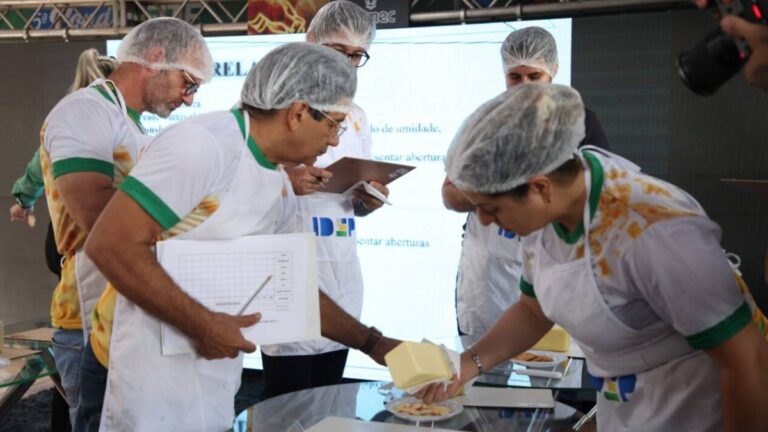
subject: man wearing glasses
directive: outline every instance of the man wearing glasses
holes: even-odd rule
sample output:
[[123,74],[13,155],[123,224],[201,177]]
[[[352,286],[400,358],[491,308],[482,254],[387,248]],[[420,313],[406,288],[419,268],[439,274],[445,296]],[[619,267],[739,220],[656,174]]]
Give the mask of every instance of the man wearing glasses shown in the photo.
[[[119,292],[110,348],[110,372],[101,425],[103,430],[136,431],[219,431],[231,429],[234,420],[233,399],[240,384],[243,352],[255,352],[256,346],[244,338],[239,329],[257,324],[261,314],[232,315],[210,311],[181,290],[161,267],[152,251],[155,239],[172,237],[190,240],[221,240],[244,236],[293,232],[297,230],[296,201],[283,166],[312,165],[321,154],[339,144],[338,136],[347,112],[351,109],[356,86],[355,72],[343,55],[319,45],[300,42],[278,46],[259,61],[249,73],[242,86],[239,108],[197,115],[167,128],[153,140],[128,178],[121,185],[90,234],[85,248],[111,282],[106,290]],[[381,362],[385,353],[399,342],[385,337],[368,342],[369,329],[348,315],[321,292],[320,297],[321,333],[352,347],[370,347],[371,356]],[[160,321],[170,323],[188,338],[197,353],[161,355]]]
[[198,86],[211,78],[213,72],[211,56],[203,37],[191,26],[178,19],[159,18],[147,21],[138,26],[123,39],[118,52],[119,67],[105,80],[96,81],[91,86],[72,93],[59,102],[48,116],[42,128],[40,156],[48,205],[59,251],[63,256],[62,277],[54,292],[51,306],[52,324],[56,329],[53,339],[56,364],[67,394],[76,430],[86,430],[87,424],[80,423],[82,413],[95,405],[100,406],[103,392],[98,390],[107,373],[104,349],[110,342],[103,332],[104,320],[111,318],[109,311],[95,316],[91,315],[107,282],[82,251],[87,235],[119,185],[131,170],[148,139],[140,122],[140,113],[147,111],[166,118],[182,104],[191,105]]
[[[522,271],[521,238],[513,232],[503,229],[494,223],[483,225],[475,208],[461,191],[446,177],[442,186],[443,201],[446,208],[461,213],[467,213],[456,285],[456,306],[458,330],[460,335],[479,337],[488,331],[512,304],[518,302],[521,293],[517,286]],[[558,52],[555,38],[545,29],[538,27],[526,27],[511,32],[502,44],[500,51],[505,81],[507,89],[531,82],[551,83],[559,68]],[[586,108],[585,117],[586,136],[579,146],[592,145],[609,150],[608,140],[595,113]]]
[[[323,169],[343,157],[370,159],[372,141],[369,127],[364,111],[358,106],[353,104],[343,123],[337,126],[339,145],[332,147],[311,166],[300,166],[288,170],[294,191],[299,196],[300,214],[304,231],[314,231],[317,237],[318,273],[321,290],[349,314],[359,319],[362,309],[363,281],[356,248],[355,216],[364,216],[381,207],[383,202],[362,191],[356,191],[353,199],[337,194],[322,193],[324,183],[330,179],[331,173]],[[296,390],[340,383],[346,362],[348,347],[324,338],[307,342],[261,346],[264,371],[264,397],[271,397]],[[354,67],[362,67],[370,59],[367,52],[375,36],[375,20],[368,12],[351,2],[340,0],[331,2],[321,8],[310,23],[307,34],[307,41],[329,47],[347,56]],[[382,333],[371,326],[368,338],[372,347]],[[371,186],[388,196],[388,189],[381,184],[372,181]],[[321,111],[313,111],[312,115],[318,120],[329,115]],[[326,227],[333,223],[333,230],[318,228],[322,222]],[[337,232],[346,234],[338,237]]]

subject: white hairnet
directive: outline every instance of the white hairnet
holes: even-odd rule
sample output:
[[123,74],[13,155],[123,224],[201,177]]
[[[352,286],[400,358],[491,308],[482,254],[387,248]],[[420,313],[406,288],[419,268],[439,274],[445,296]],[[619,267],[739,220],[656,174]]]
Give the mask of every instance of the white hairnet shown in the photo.
[[487,194],[506,192],[527,182],[531,177],[550,173],[574,156],[576,149],[585,136],[584,107],[579,93],[568,86],[539,83],[529,83],[516,86],[483,104],[465,120],[449,148],[446,160],[447,178],[460,189]]
[[369,50],[375,36],[375,17],[359,6],[347,0],[335,0],[321,7],[311,21],[307,32],[314,35],[316,43],[325,44],[333,44],[337,43]]
[[544,71],[554,78],[557,72],[558,66],[558,58],[556,42],[553,36],[547,31],[539,27],[527,27],[510,33],[503,43],[500,50],[505,73],[518,66],[526,66],[540,69]]
[[[210,81],[213,74],[213,63],[211,54],[203,37],[193,26],[179,19],[166,17],[150,19],[138,25],[124,37],[118,49],[117,59],[122,62],[136,63],[152,69],[167,70],[183,70],[200,79],[204,82]],[[150,59],[151,51],[155,48],[161,48],[163,55],[157,60]]]
[[241,102],[263,110],[282,109],[289,107],[294,101],[305,101],[312,107],[321,111],[347,113],[351,108],[357,82],[355,69],[350,63],[347,57],[332,49],[321,45],[298,42],[282,45],[272,50],[255,65],[251,69],[243,85],[241,92]]

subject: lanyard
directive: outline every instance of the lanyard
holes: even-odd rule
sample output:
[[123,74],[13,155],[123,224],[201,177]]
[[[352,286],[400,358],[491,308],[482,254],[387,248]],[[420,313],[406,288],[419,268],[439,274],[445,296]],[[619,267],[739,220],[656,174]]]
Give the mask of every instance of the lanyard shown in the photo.
[[124,115],[125,115],[138,127],[142,134],[146,134],[146,131],[140,121],[140,115],[135,111],[127,107],[127,105],[121,93],[112,80],[97,80],[91,85],[106,98],[120,107]]

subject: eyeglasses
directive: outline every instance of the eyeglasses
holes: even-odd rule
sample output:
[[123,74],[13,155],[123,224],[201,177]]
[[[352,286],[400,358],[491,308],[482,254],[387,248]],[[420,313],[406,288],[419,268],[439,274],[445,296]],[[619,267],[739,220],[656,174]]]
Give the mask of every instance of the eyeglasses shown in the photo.
[[313,108],[312,107],[308,107],[309,112],[316,121],[322,121],[323,117],[328,119],[332,125],[331,131],[335,132],[336,136],[340,136],[346,131],[347,127],[343,125],[339,122],[334,119],[324,112]]
[[195,94],[198,90],[200,86],[192,76],[188,72],[181,70],[183,76],[186,81],[184,96],[190,96]]
[[370,58],[370,55],[365,51],[350,54],[348,53],[343,53],[352,61],[353,65],[359,68],[365,65]]
[[337,51],[343,54],[349,58],[351,62],[355,67],[359,68],[365,65],[370,58],[370,55],[365,51],[347,52],[347,50],[341,46],[334,44],[324,44],[324,45]]

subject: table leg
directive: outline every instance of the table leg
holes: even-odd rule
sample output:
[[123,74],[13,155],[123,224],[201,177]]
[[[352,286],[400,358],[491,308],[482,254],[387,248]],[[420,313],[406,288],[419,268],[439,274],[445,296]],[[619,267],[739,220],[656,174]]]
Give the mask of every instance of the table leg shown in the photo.
[[[43,350],[40,352],[40,356],[46,365],[49,370],[56,370],[55,361],[50,351],[48,350]],[[49,376],[59,394],[66,400],[66,394],[61,383],[61,379],[58,372]]]
[[575,431],[580,431],[586,423],[593,419],[596,416],[597,412],[597,405],[596,405],[585,415],[573,426],[572,430]]

